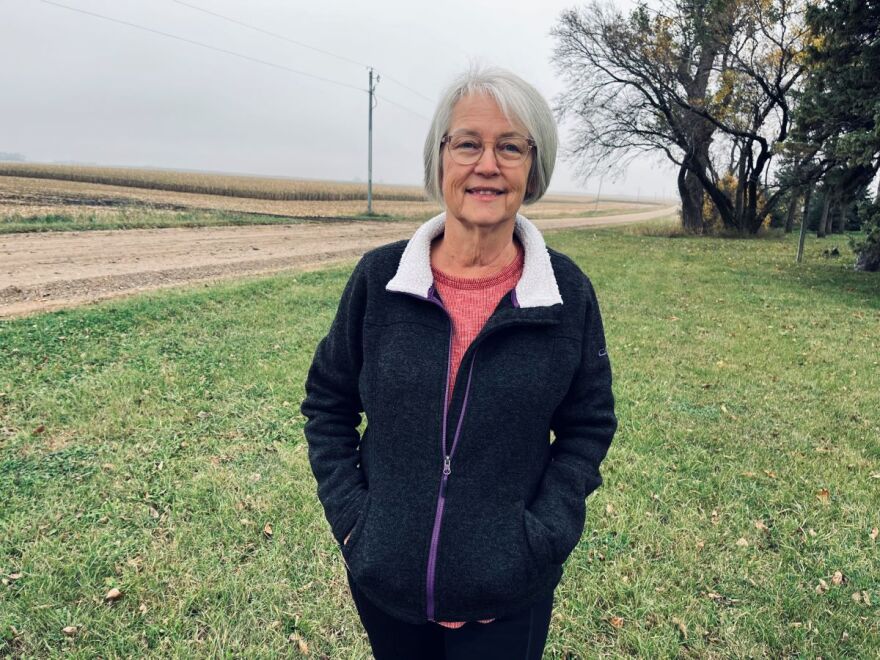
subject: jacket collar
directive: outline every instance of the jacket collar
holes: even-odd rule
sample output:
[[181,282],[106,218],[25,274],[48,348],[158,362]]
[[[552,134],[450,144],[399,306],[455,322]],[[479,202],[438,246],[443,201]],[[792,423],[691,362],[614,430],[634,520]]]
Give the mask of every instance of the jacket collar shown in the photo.
[[[537,227],[524,216],[516,214],[514,232],[524,247],[524,263],[522,275],[514,290],[515,305],[522,308],[540,307],[563,304],[544,239]],[[401,257],[396,273],[384,288],[389,291],[405,293],[428,299],[433,282],[430,264],[430,242],[444,230],[446,215],[445,211],[422,224],[408,242]]]

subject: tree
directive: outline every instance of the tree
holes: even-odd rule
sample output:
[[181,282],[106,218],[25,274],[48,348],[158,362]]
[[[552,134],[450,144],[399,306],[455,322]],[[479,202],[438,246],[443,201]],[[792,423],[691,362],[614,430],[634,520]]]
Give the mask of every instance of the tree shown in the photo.
[[[830,0],[807,9],[806,21],[812,35],[805,55],[809,69],[799,101],[793,137],[795,145],[804,153],[811,153],[816,165],[813,170],[813,180],[821,180],[827,190],[848,207],[857,201],[862,191],[876,175],[880,166],[880,64],[880,3],[876,0]],[[880,222],[880,214],[867,205],[859,212],[869,237],[855,246],[861,257],[857,263],[870,266],[880,261],[880,230],[875,230],[875,224]],[[828,231],[820,222],[819,232]]]
[[[570,155],[586,176],[601,170],[619,170],[641,152],[660,152],[679,167],[678,186],[682,201],[682,223],[687,230],[701,233],[705,226],[702,210],[703,192],[709,196],[725,226],[741,232],[755,233],[784,191],[778,190],[761,204],[761,183],[779,144],[786,139],[791,119],[791,92],[804,70],[800,60],[804,34],[800,5],[786,0],[663,0],[655,11],[642,4],[625,16],[608,4],[593,3],[581,9],[564,12],[553,32],[557,42],[553,59],[566,82],[566,91],[558,98],[557,111],[561,119],[573,119],[575,143]],[[732,189],[723,182],[736,182]]]

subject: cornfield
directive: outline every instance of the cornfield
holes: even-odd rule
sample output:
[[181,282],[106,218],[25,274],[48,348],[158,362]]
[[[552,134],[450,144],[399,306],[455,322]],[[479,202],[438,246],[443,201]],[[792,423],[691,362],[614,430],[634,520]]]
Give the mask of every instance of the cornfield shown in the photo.
[[[328,182],[264,177],[132,168],[24,163],[0,163],[0,176],[7,176],[59,180],[157,190],[281,201],[346,201],[367,200],[367,187],[365,183]],[[384,201],[427,201],[426,196],[419,186],[373,185],[373,199]]]

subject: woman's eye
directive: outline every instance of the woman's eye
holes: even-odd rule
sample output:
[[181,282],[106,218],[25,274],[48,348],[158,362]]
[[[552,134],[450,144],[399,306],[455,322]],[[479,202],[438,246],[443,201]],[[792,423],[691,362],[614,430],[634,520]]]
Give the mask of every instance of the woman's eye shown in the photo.
[[467,151],[478,150],[480,149],[480,145],[474,141],[467,140],[455,143],[453,147],[457,150]]
[[512,154],[523,154],[523,149],[518,143],[510,142],[503,142],[498,144],[498,148],[500,151]]

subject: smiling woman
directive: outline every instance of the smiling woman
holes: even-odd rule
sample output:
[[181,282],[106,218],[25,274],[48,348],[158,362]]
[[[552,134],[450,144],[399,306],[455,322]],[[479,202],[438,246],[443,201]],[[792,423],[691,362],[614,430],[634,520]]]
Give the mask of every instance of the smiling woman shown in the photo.
[[[473,70],[456,81],[440,99],[425,146],[425,188],[446,210],[420,227],[410,239],[371,250],[361,259],[347,285],[330,331],[317,347],[302,406],[310,460],[326,516],[346,564],[350,589],[376,658],[462,659],[540,658],[547,638],[555,588],[585,526],[585,498],[602,482],[598,471],[616,429],[609,362],[598,304],[589,280],[571,259],[546,246],[539,230],[519,212],[522,205],[539,200],[548,186],[556,155],[556,128],[548,104],[532,86],[508,71]],[[369,421],[362,437],[356,432],[363,412]]]

